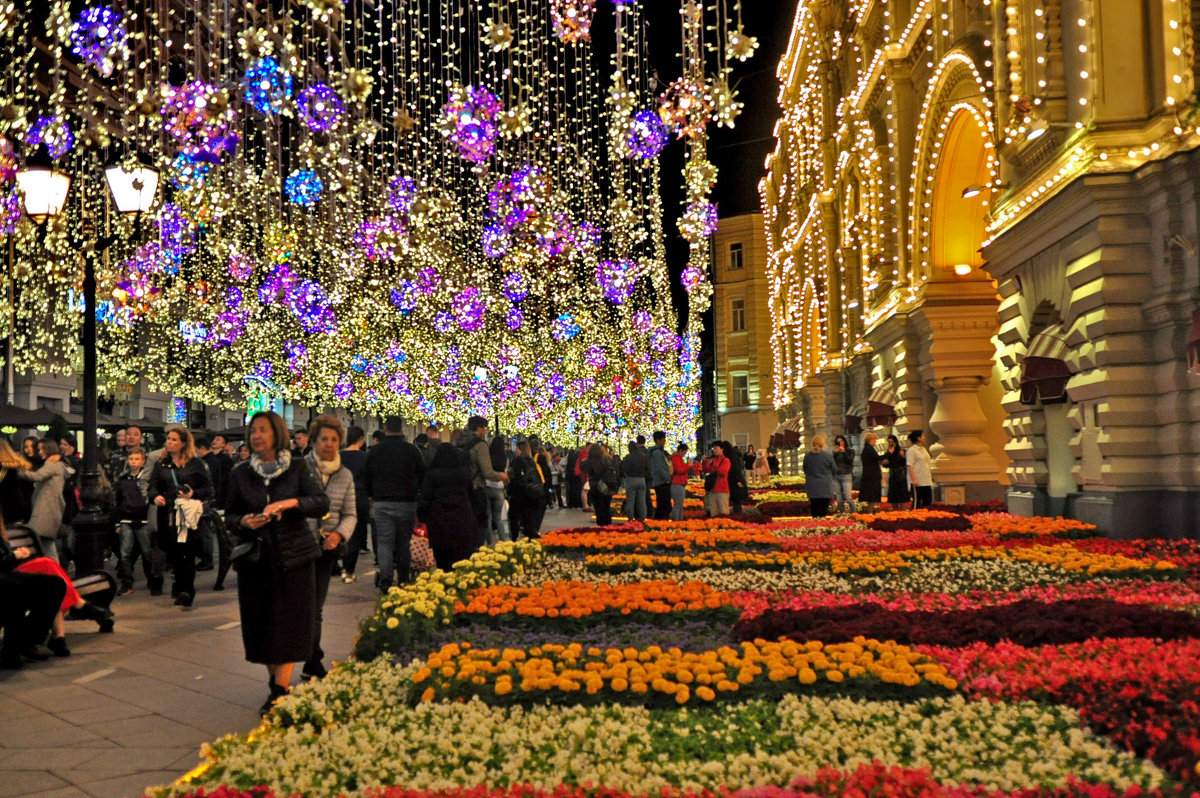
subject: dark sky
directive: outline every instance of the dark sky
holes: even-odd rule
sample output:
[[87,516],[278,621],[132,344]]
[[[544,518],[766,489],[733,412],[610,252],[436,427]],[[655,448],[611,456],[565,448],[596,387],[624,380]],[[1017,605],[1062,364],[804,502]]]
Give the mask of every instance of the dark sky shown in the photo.
[[[743,23],[747,32],[758,38],[760,46],[754,57],[744,63],[734,62],[733,83],[745,107],[733,130],[710,125],[709,158],[719,169],[718,183],[712,195],[722,218],[761,210],[756,186],[765,173],[763,165],[767,154],[774,150],[773,128],[778,117],[776,67],[786,48],[796,7],[792,0],[743,0]],[[688,258],[688,246],[679,235],[677,225],[683,199],[684,145],[676,140],[664,152],[661,162],[668,260],[673,276],[673,301],[683,317],[686,298],[678,279]],[[650,59],[660,78],[660,90],[681,73],[679,3],[675,0],[659,0],[644,5],[650,26]]]

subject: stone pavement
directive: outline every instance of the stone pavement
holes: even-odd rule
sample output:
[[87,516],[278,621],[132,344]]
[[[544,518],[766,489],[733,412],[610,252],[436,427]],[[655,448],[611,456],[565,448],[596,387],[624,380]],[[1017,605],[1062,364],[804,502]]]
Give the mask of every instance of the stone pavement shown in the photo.
[[[31,664],[18,671],[0,671],[0,798],[21,796],[99,798],[137,798],[147,786],[170,783],[199,764],[199,745],[225,734],[248,732],[258,724],[258,709],[268,693],[265,667],[244,662],[236,594],[236,573],[230,572],[225,592],[212,592],[213,572],[198,573],[196,605],[186,610],[173,605],[169,596],[150,598],[139,575],[135,594],[114,601],[117,622],[115,634],[99,634],[93,622],[66,622],[72,657]],[[358,583],[347,585],[335,579],[325,607],[323,640],[327,666],[349,655],[359,619],[371,613],[375,598],[371,553],[360,558]],[[581,511],[549,510],[542,531],[592,522]]]

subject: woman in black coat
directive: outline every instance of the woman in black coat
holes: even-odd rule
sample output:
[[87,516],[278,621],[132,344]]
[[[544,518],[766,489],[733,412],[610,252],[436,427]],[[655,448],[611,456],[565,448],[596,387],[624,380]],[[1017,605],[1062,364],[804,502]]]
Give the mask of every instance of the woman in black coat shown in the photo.
[[907,466],[905,453],[895,435],[889,435],[887,439],[888,443],[886,452],[881,459],[881,463],[889,469],[888,482],[888,503],[895,508],[910,501],[907,478]]
[[743,504],[749,500],[749,490],[746,469],[744,465],[744,457],[738,452],[737,447],[726,441],[722,444],[731,464],[728,477],[730,490],[731,513],[743,513]]
[[437,448],[423,479],[418,498],[418,516],[427,526],[429,543],[438,568],[449,571],[454,563],[468,558],[483,545],[486,531],[478,527],[470,499],[471,481],[467,468],[462,465],[457,448],[449,443],[442,443]]
[[[158,546],[169,556],[173,569],[173,582],[171,592],[177,605],[191,606],[194,596],[195,559],[200,550],[201,536],[198,527],[184,532],[184,542],[179,541],[179,531],[176,525],[176,499],[194,499],[202,502],[212,498],[212,484],[207,467],[195,454],[191,433],[186,428],[179,427],[168,430],[163,454],[156,463],[149,477],[148,500],[157,507],[157,526]],[[161,589],[161,575],[151,587]]]
[[861,455],[862,469],[859,492],[859,502],[866,505],[866,512],[873,512],[876,505],[882,501],[882,477],[881,466],[882,458],[876,449],[877,436],[869,431],[864,437],[864,445]]
[[277,698],[286,694],[295,662],[308,660],[314,649],[316,620],[316,587],[315,564],[322,551],[305,519],[321,519],[329,510],[329,501],[318,478],[302,457],[293,457],[289,449],[289,434],[282,418],[273,412],[257,412],[251,419],[249,435],[252,457],[231,473],[226,502],[226,524],[242,543],[256,542],[257,557],[253,552],[235,561],[242,635],[247,661],[267,665],[271,693],[261,710],[265,714]]

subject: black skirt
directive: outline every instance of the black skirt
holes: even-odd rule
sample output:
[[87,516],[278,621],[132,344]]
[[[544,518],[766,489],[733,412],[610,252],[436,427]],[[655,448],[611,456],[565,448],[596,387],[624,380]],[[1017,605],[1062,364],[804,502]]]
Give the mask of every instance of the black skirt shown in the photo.
[[315,564],[311,563],[286,572],[279,569],[265,548],[259,563],[242,567],[238,572],[238,596],[243,640],[247,661],[265,664],[281,664],[308,661],[314,648],[316,616]]

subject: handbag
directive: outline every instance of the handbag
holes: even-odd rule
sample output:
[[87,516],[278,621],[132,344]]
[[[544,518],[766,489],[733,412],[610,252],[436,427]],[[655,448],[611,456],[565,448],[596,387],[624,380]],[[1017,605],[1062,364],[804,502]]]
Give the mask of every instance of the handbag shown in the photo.
[[261,540],[257,535],[253,539],[245,541],[238,538],[239,542],[234,545],[229,556],[230,562],[236,567],[247,565],[255,564],[260,560],[261,554]]
[[718,474],[714,473],[705,475],[704,482],[704,486],[705,490],[710,492],[715,488],[718,477]]

